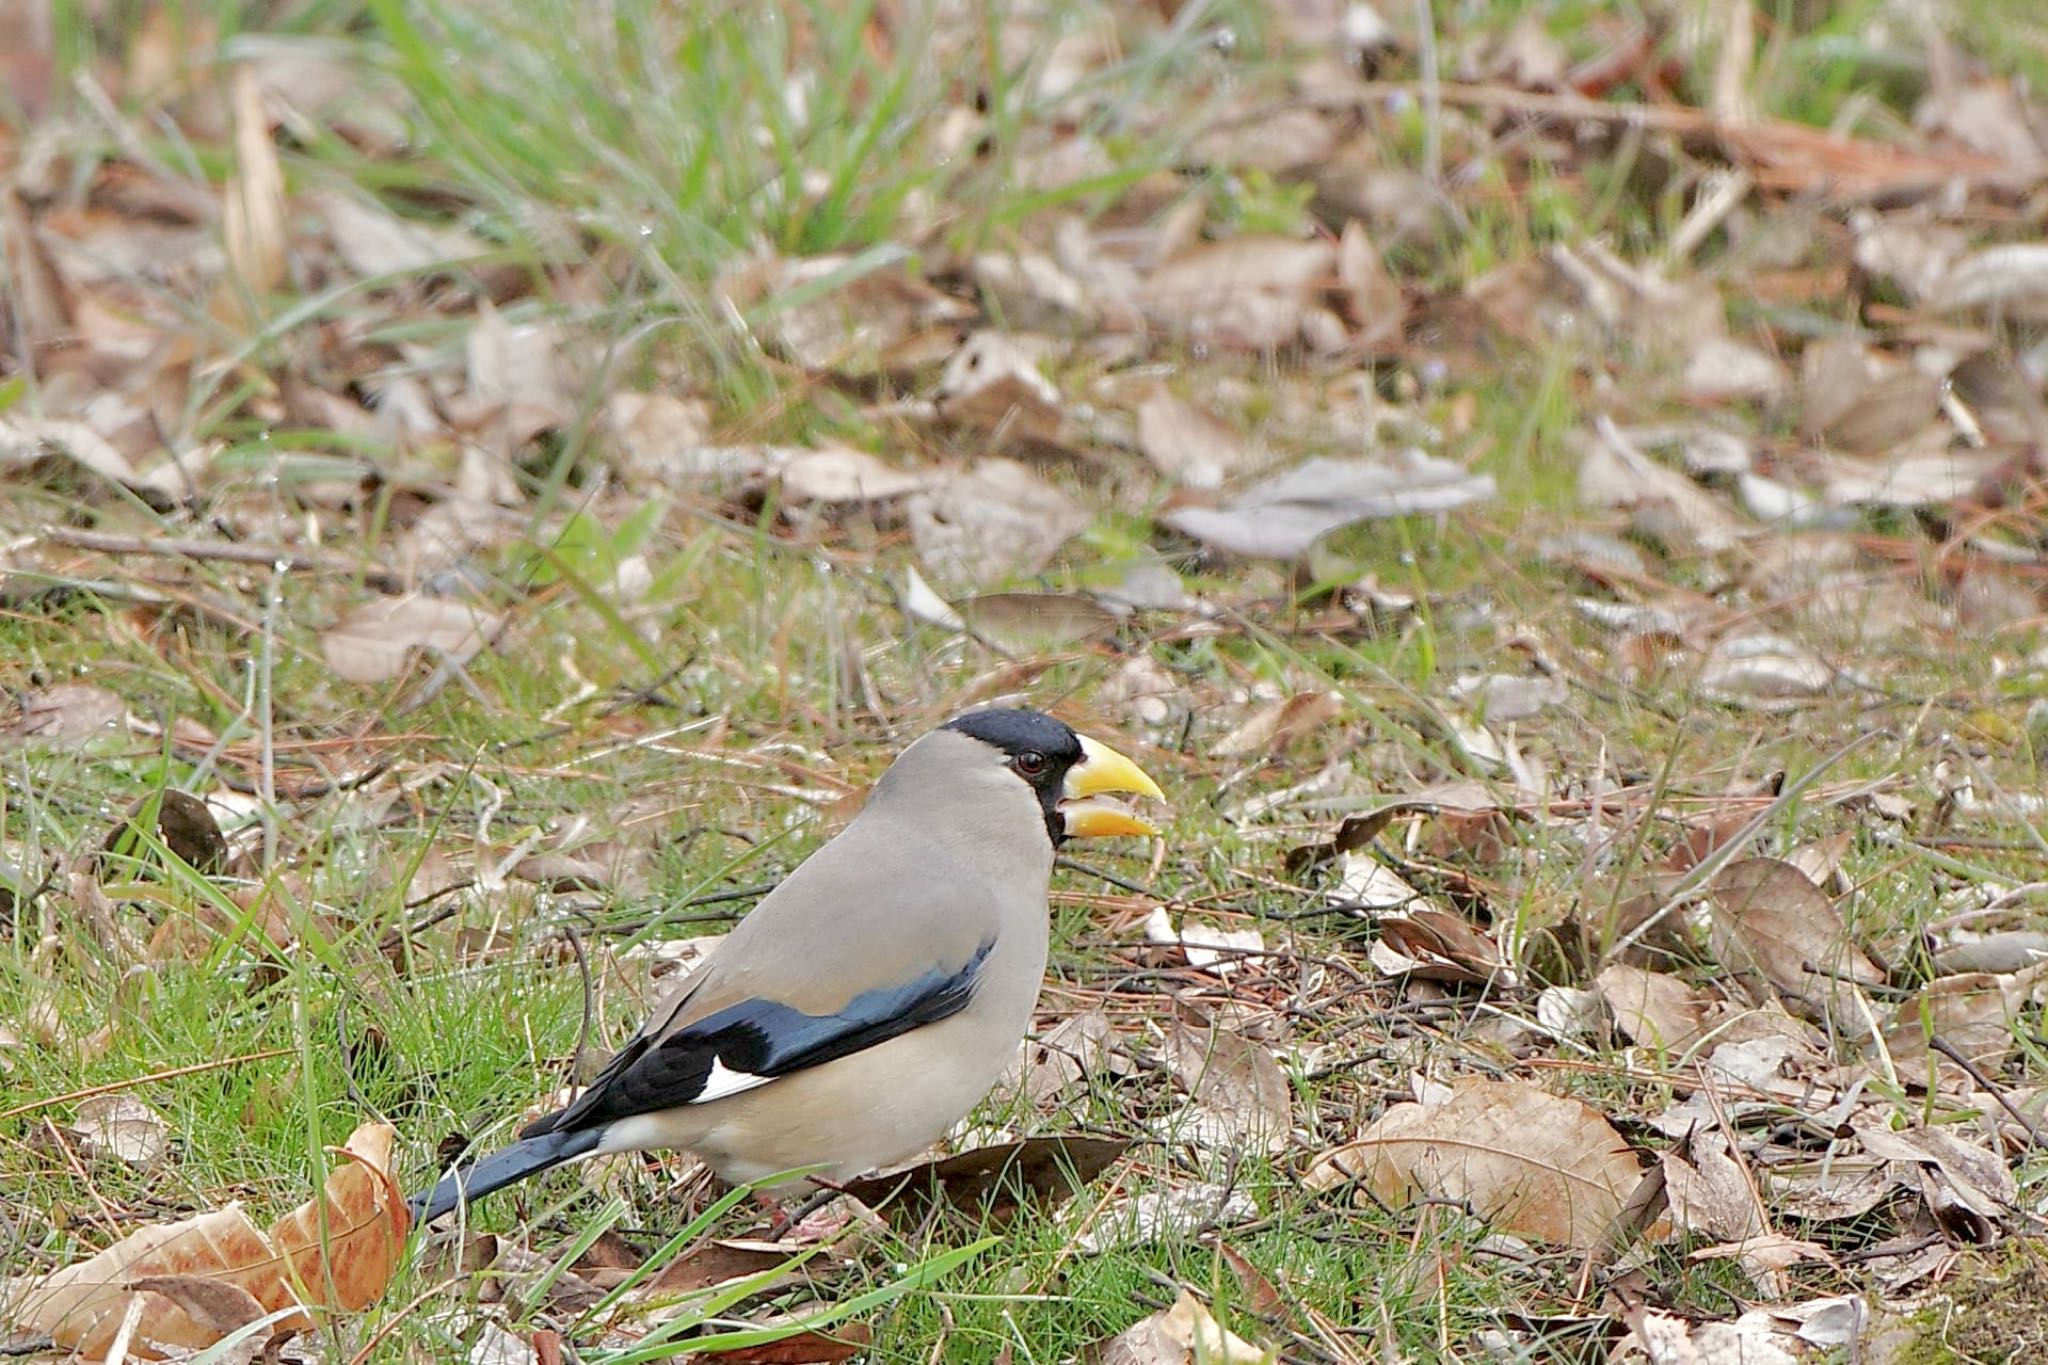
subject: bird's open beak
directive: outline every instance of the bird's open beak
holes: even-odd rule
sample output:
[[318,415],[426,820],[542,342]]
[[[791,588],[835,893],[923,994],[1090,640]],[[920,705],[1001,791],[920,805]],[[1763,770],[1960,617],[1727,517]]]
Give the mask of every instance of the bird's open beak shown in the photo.
[[1123,835],[1151,836],[1159,833],[1157,828],[1121,803],[1107,798],[1114,793],[1137,795],[1164,802],[1164,794],[1155,781],[1128,757],[1087,736],[1079,736],[1084,758],[1067,772],[1060,809],[1069,838],[1107,837]]

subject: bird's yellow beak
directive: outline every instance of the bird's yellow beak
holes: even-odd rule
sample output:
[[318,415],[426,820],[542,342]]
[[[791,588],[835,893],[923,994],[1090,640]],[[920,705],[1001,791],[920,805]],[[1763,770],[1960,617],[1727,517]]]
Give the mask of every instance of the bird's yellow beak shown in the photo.
[[1153,836],[1160,830],[1119,802],[1105,798],[1114,793],[1138,795],[1164,802],[1165,798],[1157,783],[1131,759],[1086,735],[1078,737],[1084,757],[1067,772],[1060,809],[1069,838],[1109,837],[1125,835]]

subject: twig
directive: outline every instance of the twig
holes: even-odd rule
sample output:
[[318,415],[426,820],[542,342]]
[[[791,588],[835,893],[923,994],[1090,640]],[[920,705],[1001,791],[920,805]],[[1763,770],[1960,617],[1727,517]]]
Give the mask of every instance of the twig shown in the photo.
[[402,577],[366,561],[275,545],[167,537],[130,536],[53,525],[42,532],[43,539],[66,546],[110,554],[162,556],[282,567],[285,571],[360,575],[367,584],[390,593],[404,588]]
[[1930,1035],[1928,1039],[1929,1046],[1940,1052],[1964,1070],[1972,1080],[1989,1093],[2007,1113],[2016,1122],[2027,1132],[2033,1146],[2048,1151],[2048,1140],[2031,1120],[2008,1099],[2003,1089],[1990,1080],[1976,1065],[1945,1039],[1938,1035]]
[[38,1100],[0,1112],[0,1121],[103,1094],[117,1092],[162,1080],[295,1054],[297,1049],[290,1047],[278,1047],[230,1058],[212,1060],[77,1090]]

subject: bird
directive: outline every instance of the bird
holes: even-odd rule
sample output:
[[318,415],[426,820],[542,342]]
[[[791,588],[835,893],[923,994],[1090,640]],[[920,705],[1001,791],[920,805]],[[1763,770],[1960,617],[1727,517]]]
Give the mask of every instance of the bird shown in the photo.
[[963,714],[909,744],[878,780],[859,813],[770,892],[652,1012],[579,1097],[524,1127],[518,1140],[444,1177],[408,1203],[416,1219],[430,1223],[459,1205],[562,1164],[597,1154],[687,1148],[727,1181],[770,1193],[835,1184],[904,1161],[937,1141],[991,1089],[1017,1051],[1035,1010],[1049,949],[1049,881],[1057,850],[1067,839],[1160,833],[1115,795],[1166,800],[1158,784],[1127,756],[1038,710],[996,707]]

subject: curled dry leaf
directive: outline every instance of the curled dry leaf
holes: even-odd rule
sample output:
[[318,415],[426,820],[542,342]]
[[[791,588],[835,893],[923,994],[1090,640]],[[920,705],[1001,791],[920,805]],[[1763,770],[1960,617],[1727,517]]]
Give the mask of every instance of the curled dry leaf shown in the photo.
[[884,249],[857,256],[831,255],[799,259],[772,257],[749,262],[720,283],[731,304],[742,312],[759,311],[758,331],[770,345],[806,370],[855,376],[872,374],[890,365],[894,353],[927,329],[948,327],[974,315],[973,307],[948,296],[909,272],[906,252]]
[[1945,1128],[1919,1127],[1894,1131],[1880,1115],[1864,1114],[1853,1122],[1856,1133],[1870,1155],[1903,1165],[1914,1172],[1930,1213],[1947,1228],[1976,1243],[1992,1242],[2013,1213],[2020,1194],[2014,1176],[2001,1156]]
[[1736,517],[1725,505],[1681,473],[1660,464],[1644,452],[1608,417],[1596,419],[1594,432],[1583,440],[1584,452],[1578,472],[1578,496],[1587,506],[1619,508],[1628,511],[1635,529],[1644,536],[1683,552],[1716,554],[1735,545],[1743,531]]
[[1285,1073],[1266,1049],[1220,1026],[1201,1030],[1176,1021],[1168,1033],[1164,1048],[1166,1064],[1190,1094],[1183,1121],[1173,1129],[1184,1140],[1206,1147],[1228,1150],[1248,1148],[1271,1153],[1283,1149],[1292,1130],[1292,1090]]
[[497,635],[503,618],[458,600],[411,594],[372,601],[348,614],[321,635],[322,652],[331,670],[349,682],[372,683],[387,681],[403,673],[413,650],[423,650],[461,665],[478,655]]
[[286,208],[284,179],[255,73],[246,64],[236,69],[231,89],[237,167],[226,192],[222,218],[228,260],[243,289],[257,295],[280,284],[286,267]]
[[1040,442],[1057,442],[1064,423],[1059,391],[1041,373],[1030,351],[1015,338],[1002,333],[983,331],[970,336],[952,356],[942,377],[937,394],[938,411],[945,420],[982,432]]
[[1174,1305],[1149,1316],[1103,1344],[1094,1357],[1098,1365],[1270,1365],[1276,1356],[1227,1330],[1191,1292],[1183,1289]]
[[1417,904],[1403,912],[1377,918],[1381,938],[1370,954],[1375,965],[1389,974],[1440,982],[1514,987],[1518,982],[1517,974],[1506,962],[1497,942],[1456,913]]
[[1849,1037],[1868,1037],[1867,1015],[1855,996],[1855,987],[1882,985],[1886,974],[1849,940],[1847,929],[1832,901],[1799,870],[1775,858],[1752,858],[1733,863],[1714,878],[1708,887],[1710,941],[1717,957],[1730,971],[1777,992],[1789,1006]]
[[1810,649],[1794,640],[1771,633],[1728,637],[1718,642],[1705,660],[1698,679],[1701,694],[1729,704],[1767,711],[1791,709],[1826,691],[1835,679],[1835,670]]
[[[321,1194],[278,1220],[266,1233],[237,1204],[171,1224],[145,1226],[97,1255],[44,1277],[27,1277],[8,1282],[3,1316],[16,1330],[44,1334],[84,1357],[104,1355],[128,1309],[136,1281],[155,1276],[194,1277],[235,1287],[251,1295],[266,1313],[297,1308],[279,1323],[279,1331],[310,1328],[318,1311],[357,1311],[379,1298],[397,1265],[410,1221],[391,1166],[395,1129],[369,1122],[352,1133]],[[172,1298],[160,1293],[147,1297],[137,1335],[156,1348],[205,1349],[223,1336]]]
[[1364,520],[1445,512],[1494,497],[1495,483],[1490,475],[1474,474],[1452,461],[1409,448],[1380,458],[1356,459],[1315,458],[1242,491],[1221,507],[1183,507],[1166,512],[1162,520],[1175,530],[1223,551],[1252,557],[1295,559],[1328,532]]
[[1128,1140],[1079,1136],[1048,1136],[982,1147],[933,1161],[853,1181],[840,1187],[843,1194],[905,1221],[916,1221],[929,1213],[934,1195],[953,1206],[988,1217],[993,1222],[1007,1221],[1027,1199],[1048,1206],[1062,1202],[1118,1160],[1132,1146]]
[[1357,1139],[1317,1156],[1304,1181],[1310,1190],[1325,1191],[1355,1180],[1384,1202],[1403,1204],[1415,1193],[1467,1203],[1503,1231],[1587,1250],[1602,1247],[1644,1174],[1628,1145],[1601,1114],[1581,1101],[1551,1095],[1525,1083],[1465,1078],[1451,1087],[1448,1097],[1435,1104],[1407,1103],[1390,1108]]
[[839,505],[880,503],[908,496],[926,487],[926,476],[917,472],[900,469],[867,452],[842,444],[794,452],[779,469],[783,497],[791,503]]
[[1191,967],[1198,969],[1215,968],[1220,976],[1244,964],[1242,954],[1262,953],[1265,948],[1264,936],[1257,928],[1229,930],[1189,921],[1176,928],[1167,907],[1158,906],[1146,918],[1144,930],[1147,943],[1180,947]]
[[130,1095],[117,1094],[92,1097],[80,1103],[69,1131],[88,1158],[108,1159],[139,1167],[151,1167],[162,1159],[169,1147],[168,1123],[143,1101]]
[[1363,224],[1354,218],[1346,223],[1339,241],[1336,264],[1342,299],[1350,321],[1357,330],[1357,344],[1368,350],[1385,349],[1399,343],[1402,337],[1407,305],[1401,289],[1383,263]]
[[1055,1110],[1072,1091],[1086,1088],[1088,1078],[1110,1068],[1114,1030],[1107,1015],[1097,1006],[1070,1016],[1036,1039],[1026,1039],[998,1089],[1017,1087],[1026,1103],[1041,1111]]

